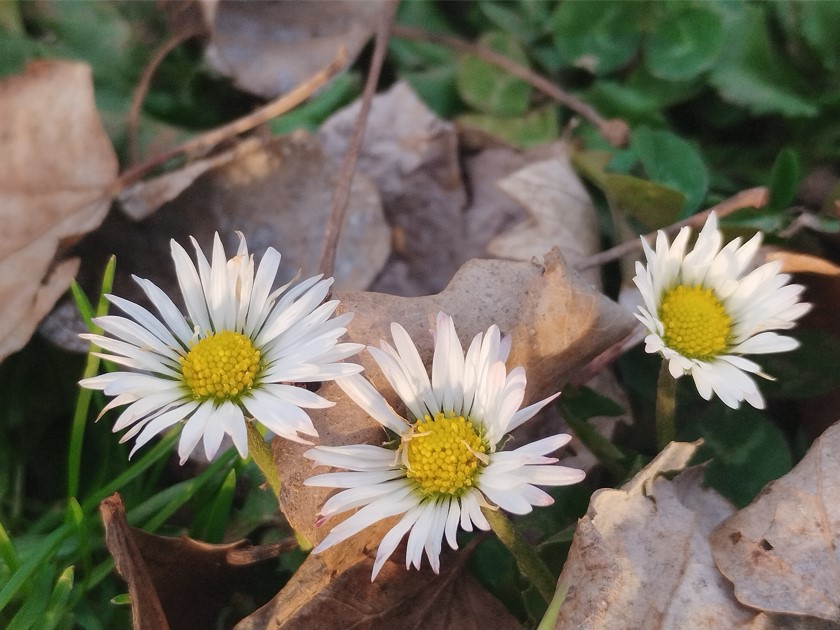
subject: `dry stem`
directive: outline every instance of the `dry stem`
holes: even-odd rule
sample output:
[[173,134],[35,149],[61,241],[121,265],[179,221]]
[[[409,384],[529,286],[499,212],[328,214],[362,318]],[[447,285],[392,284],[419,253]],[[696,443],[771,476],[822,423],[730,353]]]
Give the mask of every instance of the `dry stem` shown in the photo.
[[109,192],[113,197],[128,186],[139,180],[150,171],[178,155],[192,153],[204,153],[222,141],[250,130],[292,109],[304,101],[319,89],[335,74],[343,67],[346,61],[346,52],[343,48],[338,51],[337,56],[328,66],[297,86],[289,92],[244,117],[195,137],[178,146],[163,152],[123,172],[113,184]]
[[397,0],[390,0],[383,7],[376,33],[375,47],[362,98],[361,106],[347,150],[339,172],[333,195],[332,211],[326,229],[318,264],[319,273],[329,276],[333,276],[338,240],[346,212],[357,159],[360,152],[365,129],[371,105],[385,57],[387,44],[393,24],[398,2]]
[[182,43],[203,32],[200,28],[196,27],[175,33],[159,46],[146,66],[132,94],[132,98],[127,120],[127,133],[128,149],[130,164],[135,165],[139,159],[137,140],[140,112],[152,78],[159,65],[169,53]]
[[[715,212],[719,219],[740,209],[748,207],[760,208],[767,204],[769,197],[769,190],[765,187],[756,187],[742,191],[706,210],[661,230],[668,236],[676,234],[681,228],[688,226],[699,228],[705,223],[710,213]],[[573,266],[578,272],[613,261],[642,249],[641,239],[632,239],[600,253],[582,259]],[[650,245],[654,242],[658,231],[654,231],[642,236]]]
[[470,43],[460,39],[415,28],[398,25],[393,28],[393,35],[399,38],[436,43],[460,52],[474,55],[504,70],[529,84],[536,89],[575,112],[597,127],[602,136],[612,145],[618,147],[626,145],[629,131],[627,123],[619,119],[605,119],[591,106],[565,91],[547,79],[524,66],[484,46]]

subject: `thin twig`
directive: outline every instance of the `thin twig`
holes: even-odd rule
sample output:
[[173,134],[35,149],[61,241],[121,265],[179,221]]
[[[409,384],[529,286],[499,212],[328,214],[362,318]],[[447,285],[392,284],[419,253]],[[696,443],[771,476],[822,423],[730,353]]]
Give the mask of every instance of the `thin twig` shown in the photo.
[[190,153],[202,153],[227,139],[250,130],[292,109],[307,99],[328,81],[336,73],[343,67],[346,61],[346,52],[343,48],[338,51],[336,58],[326,67],[284,95],[246,116],[193,138],[178,146],[163,152],[123,172],[112,185],[109,193],[114,196],[128,186],[139,180],[150,171],[178,155]]
[[398,0],[390,0],[384,4],[377,29],[374,51],[364,90],[360,109],[346,153],[340,169],[333,194],[331,215],[326,227],[323,245],[319,256],[318,271],[326,276],[333,276],[338,240],[346,212],[357,159],[360,152],[371,104],[385,58],[388,40],[393,26]]
[[597,127],[602,136],[613,146],[621,147],[626,145],[629,131],[627,123],[619,119],[605,119],[591,106],[565,91],[544,77],[503,55],[485,46],[475,44],[453,37],[406,26],[396,25],[393,30],[393,35],[398,38],[436,43],[460,52],[474,55],[489,63],[497,66],[529,84],[536,89],[575,112]]
[[[699,229],[713,211],[721,218],[746,207],[760,208],[766,205],[769,199],[769,190],[765,187],[756,187],[742,191],[706,210],[661,230],[670,236],[677,233],[681,228],[688,226]],[[641,239],[632,239],[602,252],[582,259],[573,266],[578,272],[613,261],[642,249]],[[642,236],[650,245],[655,241],[658,230]]]
[[160,64],[170,52],[182,43],[201,33],[201,28],[195,27],[182,31],[176,32],[160,45],[144,69],[132,95],[131,105],[127,117],[127,136],[129,160],[131,165],[136,164],[139,159],[138,150],[138,131],[140,114],[143,102],[148,91],[153,76]]

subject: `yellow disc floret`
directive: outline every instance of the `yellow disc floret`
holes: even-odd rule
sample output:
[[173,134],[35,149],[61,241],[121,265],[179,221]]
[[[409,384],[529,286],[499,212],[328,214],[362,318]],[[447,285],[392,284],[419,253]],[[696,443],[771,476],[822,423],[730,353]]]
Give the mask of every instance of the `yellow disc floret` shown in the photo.
[[260,351],[256,349],[248,338],[240,333],[224,330],[199,340],[181,360],[183,379],[195,399],[230,399],[236,397],[252,386],[260,364]]
[[668,347],[691,359],[709,359],[722,353],[730,345],[731,331],[731,319],[721,302],[710,289],[702,286],[691,286],[679,285],[665,294],[660,307],[659,318],[663,325],[664,331],[663,340]]
[[487,447],[471,421],[451,413],[447,416],[438,412],[433,418],[427,415],[414,425],[412,434],[404,446],[407,456],[407,469],[406,476],[416,482],[419,490],[427,496],[445,495],[460,496],[475,485],[475,481],[486,458]]

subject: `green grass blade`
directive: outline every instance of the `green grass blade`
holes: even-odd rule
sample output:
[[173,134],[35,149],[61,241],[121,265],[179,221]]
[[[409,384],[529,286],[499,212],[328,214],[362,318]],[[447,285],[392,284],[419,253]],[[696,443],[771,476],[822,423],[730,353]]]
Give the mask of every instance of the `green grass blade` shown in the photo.
[[0,558],[6,565],[11,573],[15,572],[20,567],[20,560],[14,545],[1,521],[0,524]]
[[33,585],[21,607],[6,627],[6,630],[28,630],[34,628],[45,612],[49,602],[55,569],[52,565],[46,565],[40,570],[33,580]]
[[137,460],[126,470],[109,483],[95,491],[85,499],[81,506],[86,514],[97,508],[101,500],[112,494],[139,477],[148,469],[157,463],[161,458],[169,455],[180,434],[180,428],[175,428]]
[[65,569],[59,577],[54,588],[48,604],[47,610],[37,625],[38,630],[52,630],[57,626],[68,611],[66,605],[73,588],[74,580],[74,567],[70,566]]
[[[85,428],[89,417],[90,405],[93,394],[92,390],[80,388],[78,394],[72,422],[68,451],[67,478],[67,498],[75,497],[78,493],[82,458],[82,452]],[[116,259],[112,256],[109,260],[104,271],[100,294],[95,313],[97,317],[104,315],[108,312],[108,301],[104,296],[112,290],[115,270]],[[85,323],[92,332],[102,332],[93,323],[90,314],[91,305],[79,287],[75,285],[72,289],[77,306],[85,319]],[[93,377],[98,372],[100,359],[89,352],[83,378]]]
[[46,537],[37,552],[29,556],[11,576],[0,592],[0,612],[4,609],[27,581],[36,571],[46,563],[47,559],[51,557],[62,542],[69,536],[72,530],[68,525],[63,525]]

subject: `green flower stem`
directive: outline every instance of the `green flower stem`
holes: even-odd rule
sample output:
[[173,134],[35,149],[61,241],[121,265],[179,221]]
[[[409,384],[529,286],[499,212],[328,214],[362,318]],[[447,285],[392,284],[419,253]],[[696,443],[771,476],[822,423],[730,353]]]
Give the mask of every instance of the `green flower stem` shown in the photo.
[[657,385],[656,406],[656,422],[657,444],[658,450],[662,450],[675,439],[676,380],[670,374],[667,361],[663,360],[661,366]]
[[[271,448],[252,420],[246,420],[247,429],[249,454],[262,473],[268,485],[280,502],[280,477],[274,462],[273,453]],[[313,548],[312,543],[300,532],[293,530],[296,539],[301,550],[307,551]]]
[[516,560],[521,571],[532,583],[539,592],[546,602],[551,602],[555,594],[556,581],[551,573],[532,546],[528,543],[507,517],[498,509],[482,508],[482,512],[487,519],[491,528],[498,538],[508,549]]
[[253,421],[246,420],[248,440],[248,450],[251,457],[262,473],[267,483],[279,501],[280,483],[280,479],[275,465],[271,448],[266,442],[264,437],[260,433]]
[[541,621],[536,630],[554,630],[560,610],[565,600],[568,590],[568,585],[564,580],[557,589]]

